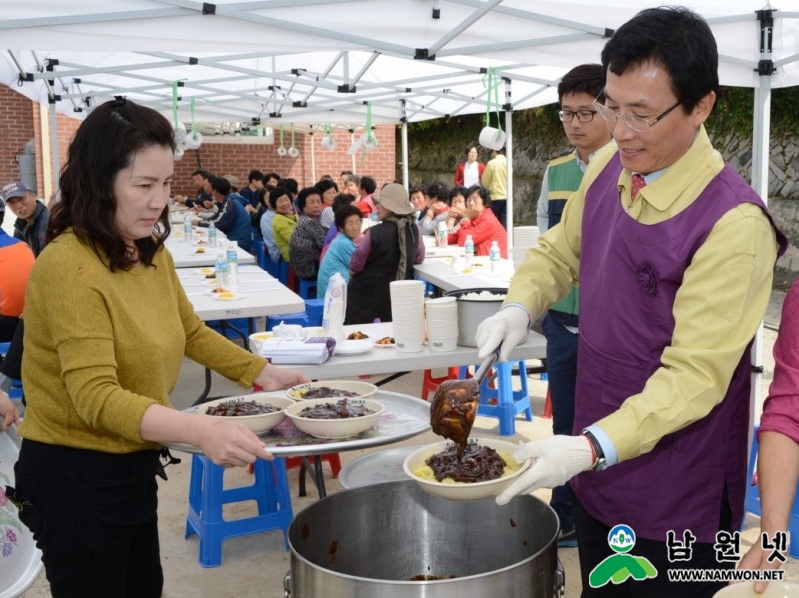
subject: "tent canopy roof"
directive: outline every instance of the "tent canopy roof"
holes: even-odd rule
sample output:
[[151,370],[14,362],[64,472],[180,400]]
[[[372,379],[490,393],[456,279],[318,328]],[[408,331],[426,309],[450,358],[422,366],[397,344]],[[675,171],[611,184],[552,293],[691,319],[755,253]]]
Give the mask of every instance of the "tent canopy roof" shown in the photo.
[[[450,0],[276,0],[198,2],[189,0],[30,0],[0,5],[0,40],[5,51],[0,59],[0,81],[43,103],[55,93],[57,110],[74,116],[116,95],[124,95],[172,115],[173,83],[178,81],[180,119],[191,120],[189,99],[194,98],[196,121],[215,121],[334,124],[351,126],[364,124],[369,101],[374,123],[412,121],[486,111],[486,71],[493,68],[500,80],[497,102],[519,110],[556,101],[555,85],[565,71],[584,62],[599,62],[600,51],[611,32],[652,1]],[[691,7],[709,20],[719,45],[721,83],[734,86],[757,87],[761,25],[755,12],[763,7],[762,0],[694,0]],[[772,88],[799,84],[799,0],[782,0],[785,9],[774,11]]]

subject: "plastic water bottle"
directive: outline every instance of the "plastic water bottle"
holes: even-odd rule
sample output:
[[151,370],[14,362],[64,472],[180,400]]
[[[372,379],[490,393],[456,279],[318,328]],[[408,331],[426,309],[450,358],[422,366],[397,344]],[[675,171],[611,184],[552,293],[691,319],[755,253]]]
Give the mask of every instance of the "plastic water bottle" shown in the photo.
[[438,225],[437,238],[437,243],[436,243],[438,247],[448,247],[448,234],[447,225],[445,221],[441,221]]
[[374,211],[370,213],[370,218],[369,216],[370,222],[370,227],[376,225],[378,222],[378,212]]
[[185,214],[183,221],[183,235],[184,241],[192,241],[192,220],[190,214]]
[[216,260],[216,275],[217,287],[229,290],[229,268],[226,254],[224,250],[218,250]]
[[467,235],[465,243],[465,263],[467,267],[471,266],[473,263],[474,253],[475,251],[473,239],[471,235]]
[[217,231],[215,226],[212,221],[209,226],[208,233],[208,237],[209,247],[215,249],[217,248]]
[[490,250],[490,260],[491,272],[494,273],[497,271],[500,263],[500,249],[498,245],[498,241],[493,241]]
[[238,287],[238,253],[237,255],[238,246],[237,241],[229,241],[227,249],[227,257],[226,259],[228,267],[228,285],[230,290],[235,291]]

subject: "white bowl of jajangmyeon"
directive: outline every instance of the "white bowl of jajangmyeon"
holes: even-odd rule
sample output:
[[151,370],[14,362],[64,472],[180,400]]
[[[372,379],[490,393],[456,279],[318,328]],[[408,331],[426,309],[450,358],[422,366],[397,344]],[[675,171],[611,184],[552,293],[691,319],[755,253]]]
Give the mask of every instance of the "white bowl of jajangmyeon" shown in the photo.
[[[531,465],[530,459],[520,464],[515,462],[513,455],[519,446],[511,442],[490,438],[470,439],[461,462],[456,462],[454,442],[443,441],[426,446],[408,455],[403,464],[404,470],[423,490],[440,497],[452,500],[463,501],[479,500],[498,495]],[[439,482],[433,467],[440,470],[440,475],[451,472],[457,477],[469,481],[457,481],[450,476],[445,477]],[[472,481],[490,477],[499,473],[500,477],[486,481]],[[433,456],[432,467],[427,463]]]
[[195,407],[193,413],[204,414],[213,417],[243,424],[257,434],[267,432],[282,422],[285,418],[284,409],[295,402],[290,399],[265,393],[257,393],[248,395],[228,397],[203,403]]

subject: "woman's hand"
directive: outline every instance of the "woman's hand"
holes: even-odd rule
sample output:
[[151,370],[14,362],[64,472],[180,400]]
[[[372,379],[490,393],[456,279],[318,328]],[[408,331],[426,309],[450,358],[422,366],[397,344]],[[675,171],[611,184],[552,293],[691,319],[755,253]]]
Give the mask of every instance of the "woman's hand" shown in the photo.
[[254,462],[258,457],[271,460],[275,457],[265,449],[265,445],[252,431],[242,424],[230,421],[223,421],[201,416],[203,420],[203,426],[199,433],[197,446],[202,450],[203,454],[212,460],[215,464],[226,467],[239,466],[244,466]]
[[267,363],[254,382],[266,391],[270,391],[282,389],[309,382],[311,381],[306,375],[299,371],[283,368]]
[[12,423],[19,424],[20,422],[19,412],[9,397],[5,392],[0,391],[0,418],[2,418],[2,422],[0,426],[2,430],[6,430],[10,427]]
[[[768,562],[768,554],[762,547],[760,540],[761,536],[758,536],[758,539],[740,561],[738,568],[742,570],[770,570],[779,568],[781,561],[775,557],[772,562]],[[769,582],[763,581],[756,581],[754,584],[755,593],[762,594],[767,588]],[[774,534],[770,534],[769,537],[774,537]]]

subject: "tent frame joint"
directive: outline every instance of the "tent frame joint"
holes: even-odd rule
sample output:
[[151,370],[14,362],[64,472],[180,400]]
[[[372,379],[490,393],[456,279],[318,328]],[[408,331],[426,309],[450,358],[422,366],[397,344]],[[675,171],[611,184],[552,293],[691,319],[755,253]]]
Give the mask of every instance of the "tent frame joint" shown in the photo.
[[216,4],[210,3],[205,1],[202,6],[202,15],[215,15],[217,10]]

